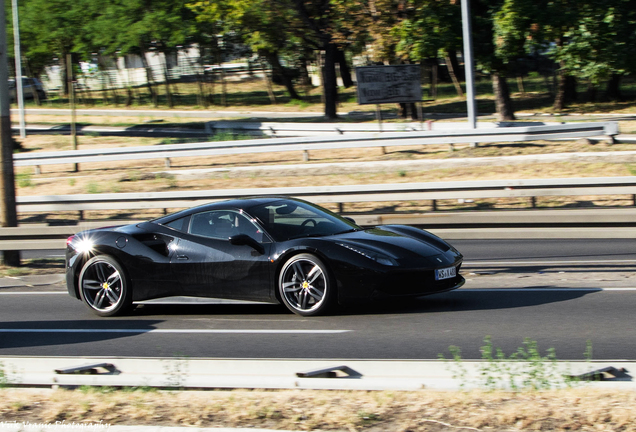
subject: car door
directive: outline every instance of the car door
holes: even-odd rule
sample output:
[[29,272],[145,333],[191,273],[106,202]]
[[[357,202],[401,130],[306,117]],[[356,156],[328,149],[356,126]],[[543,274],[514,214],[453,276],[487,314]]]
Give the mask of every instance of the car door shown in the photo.
[[[190,216],[187,228],[175,248],[175,252],[171,260],[171,271],[182,286],[184,295],[252,300],[270,300],[270,269],[269,252],[271,243],[257,225],[239,211],[231,210],[214,210],[194,214]],[[230,237],[239,234],[246,234],[263,246],[264,254],[247,245],[234,245],[229,242]]]

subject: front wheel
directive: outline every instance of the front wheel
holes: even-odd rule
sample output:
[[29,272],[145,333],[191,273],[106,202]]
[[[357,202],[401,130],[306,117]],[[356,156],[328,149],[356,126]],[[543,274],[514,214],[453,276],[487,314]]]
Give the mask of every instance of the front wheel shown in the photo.
[[298,315],[309,316],[324,314],[332,305],[335,294],[335,285],[331,284],[332,279],[327,268],[319,258],[311,254],[299,254],[289,259],[282,268],[279,275],[278,288],[280,297],[287,308]]
[[132,309],[132,292],[130,288],[124,271],[120,264],[113,258],[107,255],[98,255],[87,261],[82,268],[79,279],[79,286],[80,296],[83,301],[95,314],[105,317],[122,314]]

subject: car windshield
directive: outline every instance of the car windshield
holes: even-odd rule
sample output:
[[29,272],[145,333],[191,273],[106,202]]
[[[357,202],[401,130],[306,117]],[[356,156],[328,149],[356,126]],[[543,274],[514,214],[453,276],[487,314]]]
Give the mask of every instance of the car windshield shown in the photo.
[[303,237],[326,236],[362,229],[352,222],[318,206],[301,201],[281,200],[250,208],[248,211],[252,216],[257,218],[268,233],[277,241],[283,241]]

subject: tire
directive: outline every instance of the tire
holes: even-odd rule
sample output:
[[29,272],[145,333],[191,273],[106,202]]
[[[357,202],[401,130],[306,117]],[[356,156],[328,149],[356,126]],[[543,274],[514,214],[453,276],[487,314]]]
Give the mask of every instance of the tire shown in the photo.
[[303,316],[311,316],[324,314],[331,308],[336,295],[335,285],[328,269],[319,258],[311,254],[299,254],[290,258],[281,269],[278,279],[278,292],[282,301],[287,308],[296,314]]
[[95,314],[104,317],[120,315],[132,310],[132,292],[125,272],[121,265],[112,257],[108,255],[98,255],[87,261],[84,265],[80,273],[79,280],[79,292],[82,300]]

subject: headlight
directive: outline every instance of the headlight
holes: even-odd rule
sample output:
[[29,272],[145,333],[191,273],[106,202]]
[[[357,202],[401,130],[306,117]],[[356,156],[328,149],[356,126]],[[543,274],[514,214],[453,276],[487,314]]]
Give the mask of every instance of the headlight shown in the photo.
[[90,238],[84,237],[71,236],[67,240],[67,245],[73,248],[76,252],[81,253],[89,253],[93,250],[94,244]]
[[387,255],[381,253],[376,251],[365,248],[360,247],[357,245],[354,246],[352,245],[341,243],[337,244],[347,249],[357,253],[380,264],[388,266],[395,266],[399,264],[392,258]]

